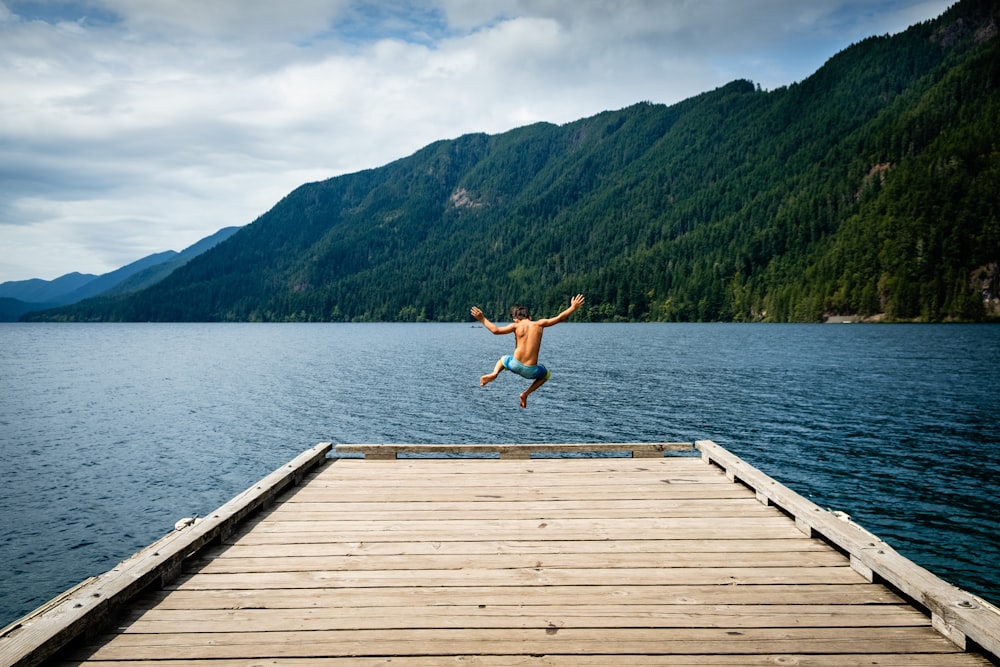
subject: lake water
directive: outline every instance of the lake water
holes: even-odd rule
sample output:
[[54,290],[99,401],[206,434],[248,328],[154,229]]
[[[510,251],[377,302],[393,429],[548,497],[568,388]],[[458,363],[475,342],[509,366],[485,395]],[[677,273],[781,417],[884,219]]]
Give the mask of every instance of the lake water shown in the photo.
[[1000,502],[995,481],[1000,477],[1000,327],[968,325],[567,324],[548,329],[541,355],[553,378],[519,410],[518,394],[528,383],[508,373],[483,389],[477,381],[514,342],[467,324],[0,324],[0,627],[89,576],[99,574],[171,530],[177,518],[207,513],[316,442],[523,443],[714,440],[822,506],[844,511],[906,555],[954,584],[1000,603]]

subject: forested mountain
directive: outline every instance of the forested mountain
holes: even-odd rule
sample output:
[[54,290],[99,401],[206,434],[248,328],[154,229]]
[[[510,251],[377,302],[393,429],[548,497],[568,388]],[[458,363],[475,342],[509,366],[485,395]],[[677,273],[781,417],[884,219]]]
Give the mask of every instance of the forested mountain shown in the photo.
[[543,315],[559,311],[577,291],[588,295],[581,319],[818,321],[831,314],[877,316],[891,320],[978,321],[1000,317],[1000,12],[996,0],[962,0],[938,18],[891,37],[871,37],[844,50],[803,82],[768,92],[742,80],[671,106],[642,103],[563,125],[538,124],[491,136],[480,134],[441,141],[383,167],[301,186],[247,227],[147,290],[121,298],[92,300],[44,314],[47,318],[75,320],[202,321],[463,320],[474,303],[498,319],[516,301]]

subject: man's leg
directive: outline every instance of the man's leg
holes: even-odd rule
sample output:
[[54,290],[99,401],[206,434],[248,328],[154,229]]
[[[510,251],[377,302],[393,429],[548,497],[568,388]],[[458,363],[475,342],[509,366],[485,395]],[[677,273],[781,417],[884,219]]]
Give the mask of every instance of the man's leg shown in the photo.
[[521,408],[527,408],[527,397],[533,392],[543,385],[549,378],[549,374],[547,372],[546,375],[536,379],[529,387],[529,388],[520,394],[520,404]]
[[496,379],[500,372],[504,370],[503,357],[501,357],[496,364],[494,369],[492,373],[485,375],[481,376],[480,381],[480,385],[483,386]]

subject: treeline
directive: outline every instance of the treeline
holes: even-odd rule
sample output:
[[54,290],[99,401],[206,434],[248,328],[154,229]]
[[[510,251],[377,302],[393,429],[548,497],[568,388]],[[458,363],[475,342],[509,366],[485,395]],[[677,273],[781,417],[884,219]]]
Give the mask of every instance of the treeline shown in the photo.
[[384,167],[301,186],[246,228],[151,288],[128,297],[90,301],[32,317],[63,320],[192,321],[462,321],[474,303],[498,318],[516,301],[542,314],[556,312],[578,291],[589,297],[580,318],[602,321],[818,321],[829,315],[879,316],[890,320],[981,321],[1000,317],[1000,43],[995,2],[963,0],[941,16],[892,37],[872,37],[839,53],[806,81],[769,92],[743,80],[671,106],[643,103],[560,126],[541,123],[494,136],[472,135],[436,143]]

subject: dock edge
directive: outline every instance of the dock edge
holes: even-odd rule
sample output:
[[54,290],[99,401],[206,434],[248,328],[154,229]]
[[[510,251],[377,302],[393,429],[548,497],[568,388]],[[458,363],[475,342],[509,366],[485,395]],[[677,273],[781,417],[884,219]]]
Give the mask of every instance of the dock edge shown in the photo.
[[249,515],[270,504],[279,493],[292,485],[298,485],[309,471],[326,460],[333,443],[319,443],[274,471],[199,521],[174,530],[104,573],[86,580],[0,630],[0,664],[16,667],[32,667],[51,657],[73,640],[98,628],[131,599],[152,585],[168,581],[179,574],[183,562],[207,545],[228,534]]
[[705,462],[720,467],[731,481],[739,482],[753,490],[761,503],[774,506],[792,517],[800,531],[810,536],[817,535],[849,555],[852,568],[870,581],[880,580],[899,591],[930,613],[933,627],[963,650],[968,650],[967,639],[995,657],[1000,657],[1000,609],[980,597],[952,585],[898,553],[888,544],[847,517],[824,509],[785,486],[712,441],[702,440],[694,443]]
[[694,450],[691,442],[659,442],[655,443],[599,443],[475,444],[454,445],[444,444],[336,444],[335,454],[363,454],[364,458],[370,460],[392,460],[398,458],[398,454],[416,454],[420,455],[450,453],[496,454],[503,459],[530,459],[532,454],[603,453],[628,452],[634,458],[662,458],[665,452],[689,452]]

